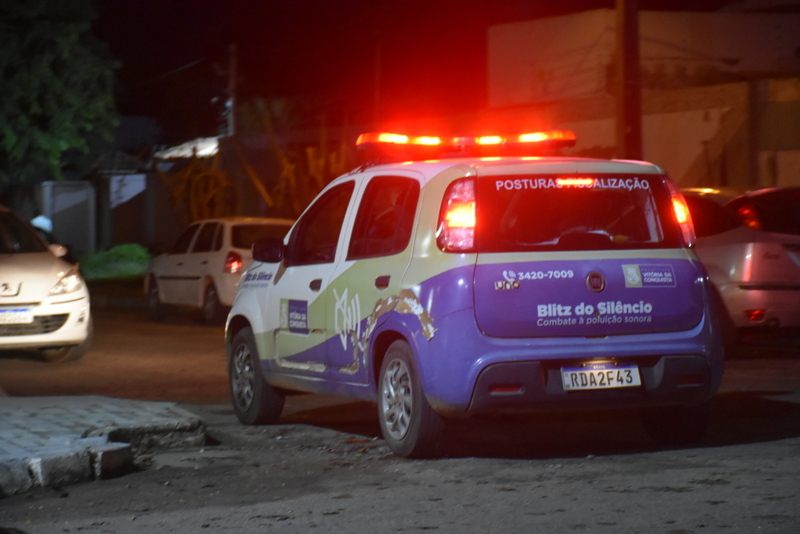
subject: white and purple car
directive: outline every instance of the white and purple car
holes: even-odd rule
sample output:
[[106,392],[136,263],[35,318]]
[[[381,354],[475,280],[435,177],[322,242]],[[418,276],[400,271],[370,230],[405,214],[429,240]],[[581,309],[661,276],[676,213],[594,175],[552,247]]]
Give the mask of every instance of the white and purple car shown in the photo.
[[287,391],[318,392],[376,402],[383,435],[394,453],[411,458],[440,454],[445,419],[489,413],[640,408],[643,423],[654,438],[667,443],[687,443],[698,440],[709,425],[713,399],[722,379],[723,353],[713,294],[707,273],[692,250],[694,231],[684,199],[661,168],[651,163],[523,155],[526,146],[574,144],[573,133],[557,131],[508,139],[457,138],[452,141],[381,134],[363,134],[358,143],[376,156],[394,155],[399,163],[367,164],[330,182],[297,221],[285,239],[255,242],[254,261],[242,278],[225,329],[234,412],[245,425],[277,422]]

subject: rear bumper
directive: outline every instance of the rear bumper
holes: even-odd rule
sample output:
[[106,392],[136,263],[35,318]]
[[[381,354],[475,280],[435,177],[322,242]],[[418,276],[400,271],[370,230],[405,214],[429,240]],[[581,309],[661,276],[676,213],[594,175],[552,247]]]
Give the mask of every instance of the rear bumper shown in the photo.
[[[545,411],[628,408],[655,406],[697,405],[711,398],[720,386],[724,364],[722,343],[713,321],[705,320],[689,331],[592,338],[565,338],[508,339],[487,337],[469,325],[472,310],[463,310],[438,320],[439,329],[431,340],[413,344],[420,376],[428,401],[437,412],[447,417],[465,417],[474,413],[489,412]],[[561,368],[566,367],[577,368],[592,362],[612,362],[622,366],[636,365],[640,372],[642,386],[595,390],[564,391],[561,380]]]
[[694,355],[670,355],[672,356],[632,358],[624,360],[626,365],[637,363],[641,378],[641,386],[601,390],[565,391],[562,385],[561,368],[576,366],[576,361],[549,361],[513,362],[493,364],[482,371],[477,380],[468,410],[471,413],[493,412],[586,410],[596,408],[632,408],[669,405],[699,405],[714,395],[711,369],[706,358]]
[[[737,328],[766,326],[779,327],[800,327],[800,288],[793,286],[784,288],[777,286],[764,287],[760,286],[745,286],[737,284],[728,284],[720,287],[720,291],[731,319]],[[763,318],[757,321],[749,320],[747,312],[751,310],[764,310]]]

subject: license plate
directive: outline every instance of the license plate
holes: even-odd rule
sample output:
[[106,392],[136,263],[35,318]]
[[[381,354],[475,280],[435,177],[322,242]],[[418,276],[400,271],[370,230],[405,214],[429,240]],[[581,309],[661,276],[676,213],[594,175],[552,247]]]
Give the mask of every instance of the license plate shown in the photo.
[[0,324],[31,324],[34,320],[34,315],[32,309],[20,308],[14,308],[10,309],[0,309]]
[[619,388],[641,386],[641,381],[638,366],[616,366],[612,364],[590,364],[579,368],[561,368],[563,386],[565,391]]

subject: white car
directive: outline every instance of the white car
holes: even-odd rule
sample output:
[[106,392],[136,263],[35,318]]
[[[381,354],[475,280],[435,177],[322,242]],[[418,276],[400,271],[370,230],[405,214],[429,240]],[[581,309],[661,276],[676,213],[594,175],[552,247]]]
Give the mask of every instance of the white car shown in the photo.
[[5,207],[0,206],[0,350],[22,351],[35,350],[48,362],[77,360],[86,353],[92,339],[92,323],[89,293],[76,264],[72,265],[62,259],[68,250],[60,245],[48,245],[33,227]]
[[697,235],[696,252],[706,267],[726,306],[730,321],[740,334],[766,329],[800,327],[800,188],[783,187],[759,190],[737,195],[720,189],[689,188],[683,191],[693,219]]
[[148,311],[152,319],[159,320],[164,316],[166,306],[179,306],[199,310],[205,323],[217,323],[223,320],[227,309],[231,306],[240,276],[252,262],[251,248],[254,240],[270,237],[283,239],[294,221],[286,219],[250,217],[229,217],[198,221],[188,226],[177,239],[169,251],[153,259],[144,280]]
[[233,409],[242,424],[277,423],[288,391],[315,392],[375,402],[382,433],[392,451],[400,456],[421,457],[440,454],[449,418],[466,418],[476,414],[576,410],[640,410],[644,428],[658,441],[683,444],[697,441],[710,424],[714,395],[722,379],[723,353],[711,285],[704,268],[693,252],[694,233],[683,198],[661,168],[650,163],[561,157],[537,157],[543,147],[574,144],[572,132],[555,131],[509,136],[442,139],[379,132],[359,137],[359,148],[373,160],[330,182],[300,217],[285,240],[258,240],[253,247],[254,262],[242,277],[227,323],[226,342]]

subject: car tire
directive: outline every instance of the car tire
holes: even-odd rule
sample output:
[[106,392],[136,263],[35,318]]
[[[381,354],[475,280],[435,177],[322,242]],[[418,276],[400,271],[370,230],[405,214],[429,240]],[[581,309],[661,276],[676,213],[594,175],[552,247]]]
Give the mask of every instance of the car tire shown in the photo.
[[706,433],[711,423],[713,412],[713,399],[702,404],[694,406],[679,406],[657,407],[643,409],[640,414],[643,425],[649,436],[661,444],[671,446],[688,446],[696,444]]
[[166,315],[164,307],[160,300],[157,282],[154,277],[149,280],[146,302],[146,305],[149,318],[153,321],[159,322],[164,320]]
[[444,420],[429,404],[423,391],[410,346],[405,341],[399,340],[390,344],[380,369],[378,409],[380,424],[383,436],[392,451],[397,455],[410,458],[425,458],[439,455],[444,434]]
[[217,292],[213,283],[209,283],[204,291],[201,313],[202,321],[206,324],[218,324],[222,322],[225,316],[223,308],[219,300]]
[[79,360],[86,354],[91,345],[93,333],[93,324],[90,318],[87,330],[87,336],[84,341],[77,345],[55,348],[40,349],[39,353],[42,359],[48,363],[61,363]]
[[245,327],[235,335],[229,349],[229,358],[228,365],[230,392],[234,411],[240,422],[247,425],[275,424],[278,420],[283,409],[285,397],[283,393],[270,386],[264,379],[261,368],[253,333],[249,327]]

